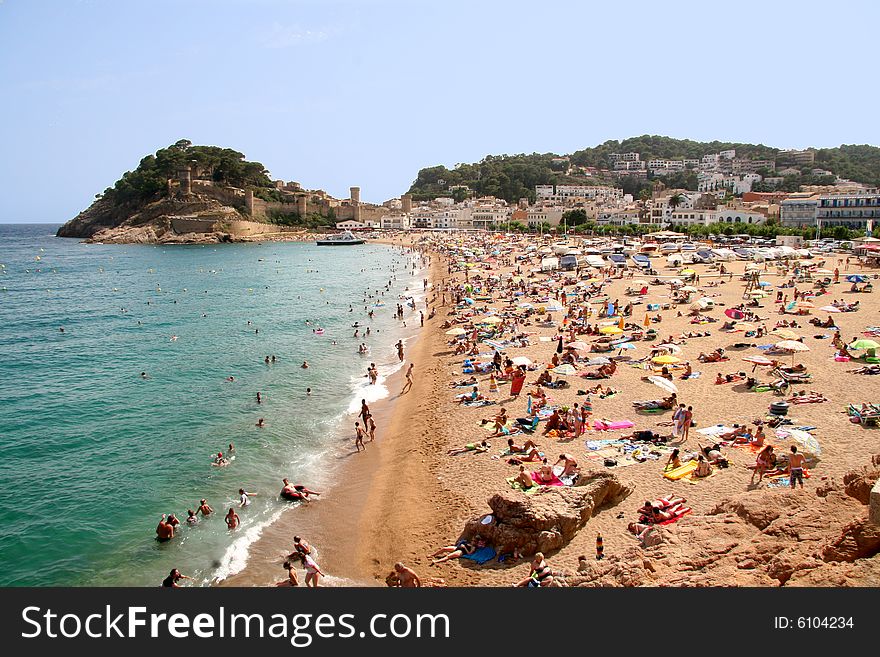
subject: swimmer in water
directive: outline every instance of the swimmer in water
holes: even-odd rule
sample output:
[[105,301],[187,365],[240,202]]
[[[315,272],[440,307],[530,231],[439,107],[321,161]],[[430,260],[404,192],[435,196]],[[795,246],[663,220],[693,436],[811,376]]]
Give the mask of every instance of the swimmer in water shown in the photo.
[[208,504],[205,498],[200,500],[200,504],[197,510],[196,509],[196,514],[201,513],[204,518],[214,512],[213,508]]
[[225,517],[225,521],[229,529],[232,530],[236,529],[240,524],[240,518],[236,513],[233,507],[229,507],[229,511]]
[[233,382],[235,381],[234,376],[230,376],[226,378],[226,382]]
[[264,417],[263,419],[262,417],[258,419],[255,426],[259,428],[263,428],[264,426]]
[[302,365],[301,364],[301,368],[305,369],[309,368],[309,365],[307,361],[304,361]]
[[311,396],[312,392],[311,388],[310,387],[306,389],[306,392],[307,396]]
[[217,467],[224,467],[229,465],[228,459],[224,457],[222,452],[218,452],[218,453],[211,465]]
[[147,379],[148,377],[145,371],[143,371],[140,373],[140,377],[143,379]]

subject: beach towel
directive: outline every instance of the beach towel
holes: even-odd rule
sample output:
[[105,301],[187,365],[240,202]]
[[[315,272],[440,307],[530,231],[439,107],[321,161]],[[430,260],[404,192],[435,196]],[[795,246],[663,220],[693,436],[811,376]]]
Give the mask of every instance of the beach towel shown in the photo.
[[712,436],[719,436],[723,434],[735,431],[735,427],[727,427],[729,426],[718,424],[720,425],[716,425],[697,430],[701,435]]
[[692,484],[697,484],[700,482],[713,477],[718,474],[719,470],[717,468],[713,468],[709,475],[702,477],[697,477],[693,472],[682,479]]
[[617,421],[613,421],[595,420],[593,423],[594,429],[599,430],[617,430],[635,427],[633,422],[627,420]]
[[547,486],[561,486],[566,485],[554,474],[550,482],[542,482],[539,477],[537,471],[531,473],[531,477],[537,484]]
[[697,460],[692,460],[679,467],[665,472],[663,472],[663,477],[675,481],[680,479],[692,473],[697,467]]
[[471,554],[463,554],[460,558],[471,560],[479,564],[485,563],[495,558],[496,554],[495,549],[489,546],[479,548]]
[[492,400],[478,400],[480,401],[464,402],[463,405],[469,407],[479,407],[491,405],[496,404],[496,401]]
[[698,371],[696,372],[692,372],[690,375],[682,377],[682,379],[695,379],[700,377],[702,372]]

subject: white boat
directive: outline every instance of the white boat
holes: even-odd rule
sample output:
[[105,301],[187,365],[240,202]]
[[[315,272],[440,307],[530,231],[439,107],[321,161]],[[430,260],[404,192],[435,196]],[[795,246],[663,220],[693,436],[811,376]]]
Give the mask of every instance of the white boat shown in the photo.
[[667,242],[660,245],[659,252],[666,255],[679,252],[680,248],[679,244],[675,242]]
[[710,250],[716,261],[726,262],[730,262],[736,260],[737,258],[736,254],[732,250],[724,248],[714,248]]
[[584,259],[588,265],[597,268],[602,268],[606,266],[606,264],[602,257],[598,255],[585,255]]
[[657,254],[659,249],[659,245],[655,243],[646,243],[641,245],[639,249],[639,253],[648,257],[650,257]]
[[697,250],[697,245],[689,242],[685,242],[680,245],[680,251],[684,252],[688,251],[692,252]]
[[558,243],[552,246],[552,250],[554,254],[559,255],[565,255],[568,250],[574,246],[567,243]]
[[344,231],[343,233],[334,235],[324,239],[315,241],[318,246],[339,246],[364,244],[365,240],[354,236],[351,231]]

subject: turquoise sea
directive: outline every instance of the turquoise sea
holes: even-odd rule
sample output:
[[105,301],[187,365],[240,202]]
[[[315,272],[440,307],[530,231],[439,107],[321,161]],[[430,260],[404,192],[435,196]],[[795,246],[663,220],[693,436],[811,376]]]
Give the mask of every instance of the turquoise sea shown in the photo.
[[[174,566],[204,584],[242,570],[248,558],[248,546],[290,505],[278,499],[282,476],[320,491],[333,486],[339,457],[353,448],[352,424],[362,397],[372,401],[387,395],[383,378],[400,367],[393,344],[415,334],[419,314],[397,297],[411,297],[422,310],[424,270],[413,270],[413,256],[388,246],[322,247],[304,243],[266,243],[195,246],[94,245],[53,237],[58,225],[0,225],[0,483],[6,499],[0,511],[0,585],[157,585]],[[164,545],[155,541],[155,528],[162,513],[174,512],[182,522],[177,539]],[[193,527],[184,527],[187,508],[195,509],[204,496],[216,513]],[[236,445],[234,461],[226,468],[211,467],[212,456],[232,442]],[[232,535],[222,517],[233,504],[244,524]],[[364,374],[371,361],[380,367],[379,385],[369,387]],[[238,510],[238,488],[257,492],[249,507]],[[353,338],[355,321],[372,329],[369,338]],[[392,316],[398,302],[404,304],[406,327]],[[358,354],[361,341],[371,346],[371,354]],[[273,355],[277,362],[266,366],[263,358]],[[364,306],[375,311],[371,321]]]

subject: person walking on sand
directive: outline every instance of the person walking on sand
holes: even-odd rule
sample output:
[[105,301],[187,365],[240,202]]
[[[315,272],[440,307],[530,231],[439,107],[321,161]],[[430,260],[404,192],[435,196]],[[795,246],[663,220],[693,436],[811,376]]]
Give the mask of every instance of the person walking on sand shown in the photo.
[[682,418],[683,432],[683,440],[687,440],[689,436],[689,431],[691,427],[693,420],[693,406],[688,406],[686,412],[685,410]]
[[790,449],[792,454],[789,458],[790,471],[789,476],[791,489],[794,490],[796,482],[799,482],[802,490],[804,486],[803,479],[803,471],[806,459],[803,454],[799,453],[796,446],[792,445]]
[[363,419],[365,426],[367,418],[371,413],[365,399],[362,399],[361,409],[358,415]]
[[305,579],[305,584],[308,589],[308,587],[317,588],[319,585],[319,576],[324,576],[317,563],[309,555],[300,553],[299,558],[305,569],[306,574]]
[[365,447],[363,439],[364,435],[364,432],[360,426],[360,422],[355,422],[356,440],[355,444],[357,452],[363,448],[365,452]]
[[371,413],[368,417],[368,430],[370,438],[370,442],[373,442],[375,438],[376,425],[374,421]]
[[402,362],[404,361],[404,346],[402,342],[402,340],[399,340],[396,345],[397,353],[398,353],[399,361]]
[[413,382],[413,372],[414,364],[410,363],[405,375],[406,381],[401,392],[401,394],[408,392],[412,388]]

